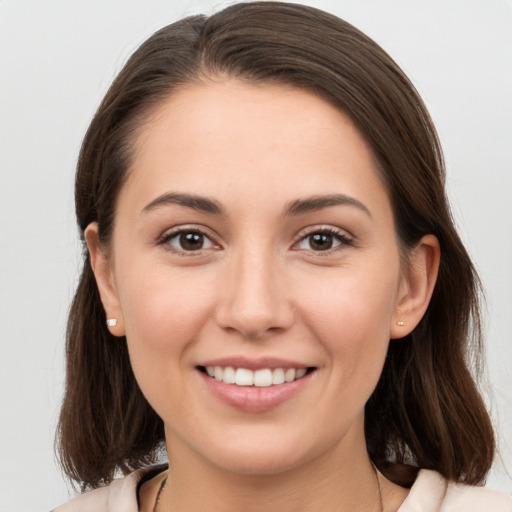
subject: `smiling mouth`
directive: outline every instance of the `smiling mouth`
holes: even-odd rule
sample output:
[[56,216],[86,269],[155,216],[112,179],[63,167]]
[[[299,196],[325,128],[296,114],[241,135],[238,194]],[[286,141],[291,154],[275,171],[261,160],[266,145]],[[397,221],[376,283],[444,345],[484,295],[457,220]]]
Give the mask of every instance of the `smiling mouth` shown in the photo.
[[254,371],[246,368],[240,368],[216,366],[199,366],[198,368],[201,372],[218,381],[222,381],[226,384],[232,384],[237,386],[252,387],[269,387],[293,382],[301,379],[306,375],[315,370],[315,367],[301,368],[263,368]]

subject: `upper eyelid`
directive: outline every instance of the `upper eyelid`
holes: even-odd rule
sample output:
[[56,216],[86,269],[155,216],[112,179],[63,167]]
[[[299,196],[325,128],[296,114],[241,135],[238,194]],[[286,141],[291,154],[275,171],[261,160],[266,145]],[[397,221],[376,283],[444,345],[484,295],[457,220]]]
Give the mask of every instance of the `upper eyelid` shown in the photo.
[[316,233],[320,233],[325,232],[335,235],[353,240],[355,238],[348,230],[329,225],[314,225],[316,226],[311,226],[301,229],[297,234],[295,239],[294,244],[306,237]]
[[196,224],[187,224],[183,225],[179,225],[165,229],[162,233],[158,238],[166,238],[177,234],[183,232],[197,232],[202,234],[210,238],[215,238],[215,236],[210,229],[205,226],[200,225]]

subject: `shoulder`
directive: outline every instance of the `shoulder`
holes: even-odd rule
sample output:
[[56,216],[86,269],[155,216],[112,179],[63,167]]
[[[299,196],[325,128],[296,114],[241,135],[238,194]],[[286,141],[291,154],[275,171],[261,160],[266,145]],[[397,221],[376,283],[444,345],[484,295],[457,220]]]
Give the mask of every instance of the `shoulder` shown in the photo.
[[512,496],[502,491],[497,491],[482,487],[470,486],[458,483],[449,482],[436,472],[427,470],[421,470],[408,496],[400,508],[398,512],[512,512]]
[[80,495],[68,502],[56,508],[51,512],[138,512],[138,506],[137,491],[140,483],[158,472],[163,470],[166,466],[157,465],[135,471],[123,478],[113,480],[111,484]]

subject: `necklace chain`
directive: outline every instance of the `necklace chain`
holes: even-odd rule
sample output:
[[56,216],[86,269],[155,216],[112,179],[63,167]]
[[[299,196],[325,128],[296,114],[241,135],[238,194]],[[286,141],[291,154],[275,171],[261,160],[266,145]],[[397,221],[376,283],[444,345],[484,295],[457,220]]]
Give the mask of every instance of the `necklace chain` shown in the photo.
[[[372,463],[373,468],[377,483],[378,490],[379,508],[379,512],[384,512],[383,500],[381,487],[379,475],[376,466]],[[158,491],[156,498],[154,507],[152,512],[158,512],[158,507],[161,495],[168,479],[168,474],[162,482]]]
[[379,512],[384,512],[383,500],[381,487],[379,475],[378,471],[375,465],[372,463],[377,482],[378,491],[379,503]]

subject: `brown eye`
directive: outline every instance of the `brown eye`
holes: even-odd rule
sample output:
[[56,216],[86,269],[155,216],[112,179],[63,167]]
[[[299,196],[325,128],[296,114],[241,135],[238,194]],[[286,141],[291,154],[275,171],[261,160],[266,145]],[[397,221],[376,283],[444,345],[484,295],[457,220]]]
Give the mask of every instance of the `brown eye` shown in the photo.
[[351,245],[352,241],[349,237],[342,232],[333,232],[325,230],[327,231],[319,231],[308,234],[301,239],[297,245],[298,249],[316,252],[328,251],[331,249],[335,249],[339,246],[346,245]]
[[333,247],[334,239],[333,235],[328,233],[317,233],[309,236],[309,244],[312,250],[320,251],[327,250]]
[[203,249],[211,248],[213,245],[212,241],[204,234],[198,231],[181,231],[171,235],[166,242],[177,251],[193,252],[191,251],[199,251]]
[[204,243],[204,235],[197,233],[182,233],[179,238],[181,247],[186,250],[197,250],[202,248]]

